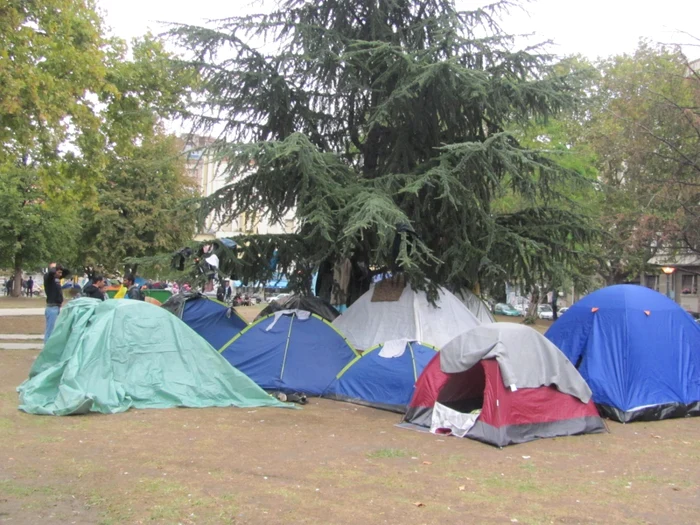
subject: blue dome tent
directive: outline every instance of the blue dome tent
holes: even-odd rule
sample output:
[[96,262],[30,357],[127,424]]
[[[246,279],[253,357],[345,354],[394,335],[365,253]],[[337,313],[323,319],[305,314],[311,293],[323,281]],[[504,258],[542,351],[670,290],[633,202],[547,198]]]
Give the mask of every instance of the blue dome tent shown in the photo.
[[687,312],[670,299],[659,293],[644,287],[633,285],[616,285],[599,290],[581,299],[553,324],[546,334],[547,338],[560,348],[578,369],[591,388],[594,399],[602,415],[621,422],[644,421],[700,415],[700,327]]
[[242,331],[228,344],[221,350],[222,356],[264,389],[289,393],[301,393],[319,397],[341,370],[359,354],[330,323],[316,315],[301,311],[285,311],[272,314],[255,322]]
[[234,309],[225,304],[196,292],[195,294],[178,294],[171,297],[162,306],[177,316],[218,351],[245,328],[248,324]]
[[415,342],[406,342],[402,351],[399,355],[387,354],[384,345],[380,345],[355,358],[339,373],[322,397],[351,402],[397,412],[404,413],[413,395],[415,383],[425,367],[436,354],[437,349],[429,345]]

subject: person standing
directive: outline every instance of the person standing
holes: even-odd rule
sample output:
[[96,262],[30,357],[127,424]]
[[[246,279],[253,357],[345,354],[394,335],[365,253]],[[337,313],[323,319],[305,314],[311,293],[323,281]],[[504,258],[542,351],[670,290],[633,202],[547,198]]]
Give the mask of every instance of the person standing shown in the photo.
[[101,275],[96,275],[92,280],[92,281],[83,288],[82,293],[83,297],[89,297],[105,301],[104,291],[105,285],[104,279]]
[[126,298],[130,299],[134,299],[138,300],[145,301],[145,296],[142,290],[146,287],[139,287],[135,282],[135,276],[130,273],[124,275],[123,284],[127,289]]
[[33,297],[34,281],[32,276],[30,275],[27,281],[27,296],[29,297]]
[[48,271],[44,276],[44,287],[46,295],[46,303],[45,316],[46,322],[44,344],[48,341],[54,329],[55,323],[60,311],[63,301],[63,294],[60,282],[64,272],[62,266],[52,263],[49,267]]

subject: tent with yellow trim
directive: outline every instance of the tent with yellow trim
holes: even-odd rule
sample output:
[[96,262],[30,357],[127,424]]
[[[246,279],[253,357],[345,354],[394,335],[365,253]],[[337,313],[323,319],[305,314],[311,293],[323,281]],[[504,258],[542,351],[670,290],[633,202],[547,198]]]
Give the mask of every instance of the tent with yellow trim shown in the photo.
[[266,390],[320,396],[343,368],[359,354],[333,325],[319,316],[299,310],[277,312],[261,319],[248,326],[221,350],[221,354],[235,367],[250,377],[253,381]]
[[357,357],[342,370],[324,393],[323,397],[345,401],[397,412],[404,413],[412,397],[416,381],[424,369],[437,352],[436,348],[423,343],[406,341],[400,341],[398,347],[395,341],[378,346]]
[[182,293],[174,295],[164,303],[163,307],[178,317],[216,349],[220,350],[249,324],[238,314],[234,308],[217,300],[198,293]]

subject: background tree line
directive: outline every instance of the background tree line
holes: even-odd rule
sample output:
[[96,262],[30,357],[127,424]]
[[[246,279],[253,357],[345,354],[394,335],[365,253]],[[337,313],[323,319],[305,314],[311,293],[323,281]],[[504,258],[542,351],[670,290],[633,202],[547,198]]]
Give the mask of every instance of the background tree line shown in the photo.
[[124,259],[172,249],[190,240],[194,229],[193,214],[179,206],[181,200],[193,196],[194,188],[186,175],[181,145],[164,130],[163,122],[184,108],[195,77],[175,67],[162,42],[148,34],[128,45],[118,38],[108,37],[92,0],[6,1],[0,9],[0,210],[0,268],[10,269],[15,276],[14,294],[19,296],[22,271],[35,271],[56,259],[82,274],[83,267],[95,267],[110,273],[123,270]]
[[[171,30],[169,46],[148,35],[131,45],[106,36],[91,1],[45,0],[9,3],[0,14],[2,50],[0,93],[0,204],[7,213],[0,218],[0,266],[19,268],[44,264],[50,257],[117,271],[125,261],[171,252],[193,238],[195,211],[200,219],[216,212],[224,221],[248,212],[275,222],[294,208],[301,226],[294,235],[239,238],[239,249],[223,253],[222,269],[250,282],[270,277],[272,259],[302,273],[350,257],[360,279],[369,271],[403,271],[414,286],[432,291],[436,285],[485,291],[501,297],[504,282],[517,283],[536,295],[574,286],[581,290],[628,280],[639,274],[657,250],[698,252],[698,189],[700,185],[700,81],[697,70],[677,48],[641,42],[635,53],[592,62],[580,57],[554,57],[543,46],[519,50],[497,22],[510,3],[500,2],[470,12],[457,11],[451,1],[328,0],[317,3],[288,0],[267,14],[228,18],[205,27],[181,26]],[[163,121],[182,116],[193,130],[217,137],[209,153],[224,162],[230,185],[195,205],[178,205],[191,195],[178,145],[164,132]],[[308,288],[308,275],[292,281]]]

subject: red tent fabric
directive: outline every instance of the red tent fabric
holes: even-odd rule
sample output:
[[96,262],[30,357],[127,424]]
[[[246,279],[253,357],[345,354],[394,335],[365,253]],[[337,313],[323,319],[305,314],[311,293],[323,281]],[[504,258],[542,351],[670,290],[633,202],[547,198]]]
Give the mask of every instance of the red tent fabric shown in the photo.
[[469,412],[481,407],[481,412],[475,423],[465,436],[480,441],[500,447],[542,438],[604,432],[605,427],[592,400],[585,404],[575,397],[558,391],[555,386],[544,386],[537,388],[524,388],[512,391],[504,385],[498,363],[495,359],[486,359],[468,370],[450,375],[442,372],[440,365],[440,354],[437,354],[426,367],[416,384],[416,389],[404,419],[404,426],[430,427],[434,408],[436,402],[462,412]]

